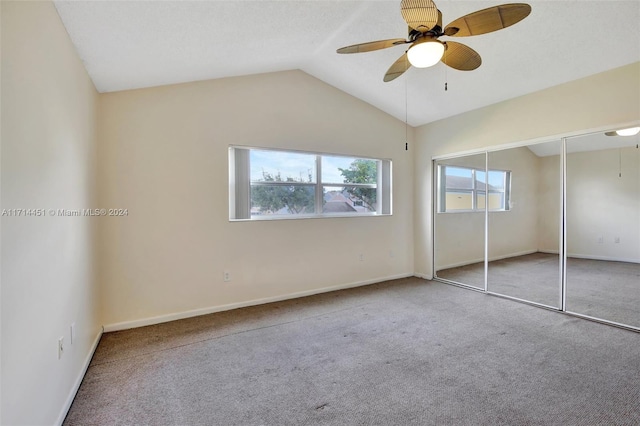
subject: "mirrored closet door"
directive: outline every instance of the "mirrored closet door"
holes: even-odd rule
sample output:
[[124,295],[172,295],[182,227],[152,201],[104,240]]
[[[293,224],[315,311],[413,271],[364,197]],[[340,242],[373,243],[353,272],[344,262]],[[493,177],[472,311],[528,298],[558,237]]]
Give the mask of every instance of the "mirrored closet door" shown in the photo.
[[495,294],[640,331],[640,135],[622,136],[603,131],[564,139],[449,158],[434,160],[434,278]]
[[607,136],[604,132],[567,139],[566,147],[566,311],[640,328],[640,147],[640,135],[630,136]]
[[437,278],[485,290],[485,219],[486,153],[436,161],[434,165],[435,178],[436,210],[434,217],[434,271]]
[[559,309],[561,302],[560,271],[561,177],[561,160],[562,140],[489,152],[487,165],[488,233],[488,291],[499,294]]

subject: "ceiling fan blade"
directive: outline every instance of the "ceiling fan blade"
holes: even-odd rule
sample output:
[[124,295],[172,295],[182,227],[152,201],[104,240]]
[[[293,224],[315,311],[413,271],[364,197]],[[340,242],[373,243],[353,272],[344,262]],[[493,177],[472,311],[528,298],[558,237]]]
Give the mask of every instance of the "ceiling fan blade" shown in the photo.
[[603,133],[607,136],[618,136],[618,135],[615,131],[611,131],[609,132],[608,132]]
[[403,39],[389,39],[385,40],[382,40],[363,43],[353,45],[344,47],[337,49],[337,53],[345,54],[352,53],[359,53],[373,51],[387,48],[402,44],[409,43],[409,42]]
[[432,0],[401,0],[401,13],[403,18],[410,27],[419,31],[425,32],[433,28],[437,25],[439,16],[438,10],[435,4]]
[[510,4],[505,4],[477,11],[459,18],[450,23],[444,30],[444,34],[456,37],[463,37],[483,34],[499,30],[510,26],[526,18],[531,13],[531,6],[524,3],[514,3]]
[[457,70],[468,71],[476,69],[481,65],[482,61],[480,55],[473,49],[463,44],[450,41],[445,42],[446,48],[442,60],[445,64]]
[[396,60],[388,70],[385,75],[383,79],[384,82],[389,82],[395,79],[400,76],[411,67],[411,65],[405,52],[401,57]]

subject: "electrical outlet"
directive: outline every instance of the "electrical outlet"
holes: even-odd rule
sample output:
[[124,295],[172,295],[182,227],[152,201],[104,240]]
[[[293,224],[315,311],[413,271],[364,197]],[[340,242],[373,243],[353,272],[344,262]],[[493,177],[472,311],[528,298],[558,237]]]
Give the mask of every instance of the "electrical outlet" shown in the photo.
[[75,322],[73,322],[70,326],[70,343],[72,346],[75,340]]
[[390,250],[389,252],[389,256],[390,258],[394,258],[395,256],[395,254],[393,250]]
[[359,261],[362,261],[360,262],[364,261],[364,257],[362,253],[360,253],[359,256]]
[[231,280],[230,272],[228,271],[224,271],[223,276],[224,283],[225,282],[230,282]]
[[61,359],[62,356],[64,351],[64,337],[60,337],[58,340],[58,359]]
[[597,243],[599,244],[603,244],[604,240],[602,236],[600,236],[599,238],[598,236]]
[[614,243],[620,243],[620,237],[615,237],[614,239]]

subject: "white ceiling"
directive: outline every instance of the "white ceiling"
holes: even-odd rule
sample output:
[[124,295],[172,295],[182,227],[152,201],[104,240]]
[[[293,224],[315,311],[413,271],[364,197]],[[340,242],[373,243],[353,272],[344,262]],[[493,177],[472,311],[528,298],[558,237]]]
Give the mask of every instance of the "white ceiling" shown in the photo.
[[[640,61],[640,1],[529,0],[533,13],[523,21],[502,31],[478,36],[454,39],[475,49],[483,58],[482,67],[470,72],[456,71],[441,64],[425,69],[411,69],[393,82],[383,83],[382,78],[388,68],[405,50],[399,46],[379,51],[348,55],[335,54],[337,48],[356,43],[406,36],[407,28],[400,14],[399,1],[333,1],[323,0],[291,1],[67,1],[53,0],[60,16],[98,91],[106,92],[225,77],[294,69],[300,69],[404,121],[407,113],[409,125],[416,126],[631,63]],[[445,24],[473,11],[503,3],[499,1],[436,0]],[[444,82],[448,80],[448,91],[444,91]]]

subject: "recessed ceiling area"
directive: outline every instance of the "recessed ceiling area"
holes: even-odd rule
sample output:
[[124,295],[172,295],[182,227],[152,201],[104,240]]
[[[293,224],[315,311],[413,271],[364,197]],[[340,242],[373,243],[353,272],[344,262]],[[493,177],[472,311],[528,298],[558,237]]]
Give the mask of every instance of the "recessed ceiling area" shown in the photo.
[[[299,69],[404,121],[406,117],[410,126],[417,126],[635,62],[640,61],[640,5],[639,1],[528,1],[533,10],[527,18],[513,26],[493,33],[456,39],[477,51],[482,56],[482,65],[475,71],[456,71],[441,63],[426,69],[411,69],[392,82],[383,82],[383,76],[392,63],[405,52],[407,45],[367,53],[340,55],[335,52],[340,47],[375,40],[407,37],[407,26],[400,13],[400,1],[55,1],[55,6],[99,93],[294,69]],[[463,15],[503,3],[492,1],[436,1],[445,25]]]

